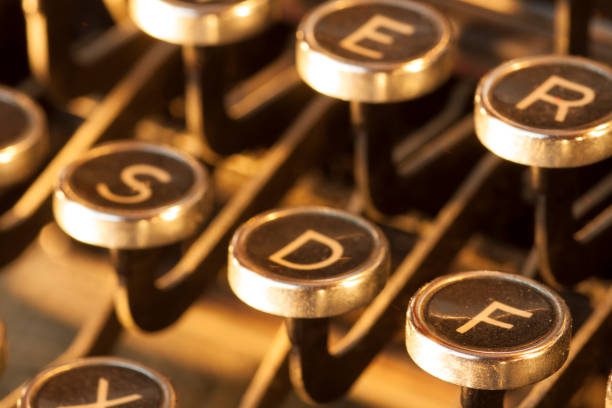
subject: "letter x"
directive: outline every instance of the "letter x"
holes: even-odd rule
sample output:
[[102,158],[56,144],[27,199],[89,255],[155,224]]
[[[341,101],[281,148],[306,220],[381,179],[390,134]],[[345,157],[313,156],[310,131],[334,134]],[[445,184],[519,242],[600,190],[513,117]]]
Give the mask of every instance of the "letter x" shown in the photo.
[[56,407],[59,408],[103,408],[112,407],[124,404],[141,399],[143,397],[139,394],[132,394],[124,397],[118,398],[111,400],[107,400],[108,394],[109,382],[104,378],[100,378],[98,383],[97,396],[97,401],[93,403],[85,404],[81,405],[61,406]]

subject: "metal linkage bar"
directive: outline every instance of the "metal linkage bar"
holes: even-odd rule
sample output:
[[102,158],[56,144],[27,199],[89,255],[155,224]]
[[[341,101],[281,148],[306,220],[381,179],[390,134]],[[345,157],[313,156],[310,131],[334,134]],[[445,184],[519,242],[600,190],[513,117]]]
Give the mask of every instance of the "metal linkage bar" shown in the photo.
[[[60,0],[40,0],[33,1],[27,0],[22,2],[25,19],[28,42],[28,53],[32,74],[46,89],[49,95],[60,101],[66,101],[74,97],[89,93],[104,93],[120,80],[125,70],[142,56],[150,42],[127,19],[120,24],[110,26],[103,35],[97,37],[95,42],[76,52],[78,36],[74,27],[78,25],[87,26],[93,22],[75,15],[73,2]],[[90,7],[102,7],[91,1]]]
[[594,368],[609,361],[605,351],[601,354],[598,350],[604,350],[609,341],[609,330],[612,313],[612,287],[608,284],[599,282],[598,286],[604,292],[595,296],[596,305],[582,325],[575,330],[570,346],[570,352],[567,360],[561,369],[550,377],[534,385],[524,397],[511,406],[515,406],[519,408],[546,407],[556,407],[565,405],[582,383],[585,374]]
[[564,54],[581,55],[586,56],[589,52],[589,23],[594,10],[594,5],[592,0],[557,0],[555,8],[554,23],[555,32],[554,37],[554,49],[557,54]]
[[76,131],[28,188],[7,211],[0,215],[0,239],[7,250],[2,251],[1,263],[8,263],[19,254],[38,232],[42,226],[50,217],[50,211],[46,203],[61,170],[100,140],[113,136],[129,134],[131,128],[144,113],[153,110],[160,105],[161,98],[158,93],[162,87],[152,87],[146,86],[152,83],[164,84],[173,67],[172,61],[177,55],[178,48],[167,44],[158,44],[150,49],[101,102],[87,119]]
[[[423,140],[415,146],[411,146],[410,154],[402,158],[400,167],[395,164],[394,140],[396,135],[402,132],[396,125],[403,121],[394,119],[390,122],[387,118],[398,118],[414,114],[404,106],[396,106],[359,103],[351,103],[351,115],[355,137],[355,174],[359,188],[364,197],[368,213],[398,213],[406,210],[407,206],[422,208],[439,208],[446,201],[451,193],[445,186],[457,185],[469,171],[469,164],[474,163],[483,152],[473,135],[473,127],[471,115],[463,121],[450,126],[434,136],[431,140]],[[446,115],[451,115],[453,120],[457,120],[463,114],[473,92],[460,94],[463,100],[450,105],[445,106],[440,114],[433,117],[427,124],[434,123]],[[412,140],[412,135],[407,135],[406,142]],[[467,86],[461,82],[456,87]]]
[[[365,368],[402,325],[409,298],[423,283],[446,270],[454,256],[472,231],[471,227],[478,224],[475,219],[482,216],[482,207],[475,205],[475,201],[500,198],[489,196],[491,186],[498,177],[508,177],[507,172],[516,170],[511,166],[507,166],[493,156],[487,155],[481,160],[445,207],[439,213],[427,234],[422,237],[410,253],[398,267],[383,290],[365,311],[346,336],[328,349],[328,326],[326,321],[295,319],[287,321],[287,330],[293,346],[285,358],[289,361],[291,380],[297,392],[308,400],[318,402],[328,402],[345,394]],[[274,406],[286,390],[271,386],[272,383],[283,383],[277,379],[286,375],[278,353],[273,351],[258,375],[258,382],[251,384],[247,398],[243,399],[241,407]],[[271,375],[271,370],[277,370],[275,375]],[[487,207],[490,212],[494,204]],[[276,341],[276,348],[282,342]],[[267,381],[260,381],[263,376]]]
[[227,245],[235,229],[253,215],[274,205],[284,194],[286,190],[303,171],[315,163],[323,142],[320,124],[326,124],[326,117],[333,113],[335,102],[325,97],[318,97],[309,104],[293,125],[269,151],[262,160],[262,166],[254,177],[244,185],[221,210],[172,269],[159,278],[160,269],[151,268],[147,258],[151,259],[151,252],[123,251],[114,255],[115,266],[120,279],[121,290],[117,299],[118,312],[124,324],[148,331],[160,330],[173,323],[202,293],[206,286],[215,280],[218,271],[226,262]]
[[253,77],[257,82],[250,82],[251,94],[258,99],[249,103],[265,106],[266,110],[256,109],[236,110],[237,106],[227,107],[226,97],[235,83],[232,79],[231,70],[228,66],[231,53],[238,55],[235,59],[243,59],[235,45],[221,47],[197,47],[183,46],[183,58],[185,69],[185,103],[187,126],[188,130],[202,139],[206,148],[205,156],[209,162],[215,163],[221,155],[233,154],[247,148],[267,145],[289,125],[291,118],[298,114],[300,108],[311,95],[299,80],[292,63],[272,76],[266,75],[266,71],[275,70],[288,58],[293,60],[292,53],[282,55],[260,70],[261,74]]
[[580,189],[586,182],[581,172],[576,173],[578,169],[553,169],[533,168],[532,173],[533,183],[536,188],[535,239],[540,261],[540,272],[548,284],[553,286],[572,285],[588,277],[602,273],[612,264],[612,260],[607,250],[612,234],[609,211],[604,208],[609,199],[606,194],[598,194],[590,204],[591,207],[604,207],[603,211],[585,223],[575,217],[571,207],[576,200],[580,201]]

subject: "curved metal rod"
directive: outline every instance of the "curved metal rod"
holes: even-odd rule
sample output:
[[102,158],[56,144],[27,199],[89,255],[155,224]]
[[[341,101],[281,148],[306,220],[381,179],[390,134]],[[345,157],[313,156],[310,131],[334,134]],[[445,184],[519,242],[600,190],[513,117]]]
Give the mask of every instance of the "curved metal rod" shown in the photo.
[[315,98],[306,108],[293,125],[273,147],[267,152],[257,173],[236,193],[195,241],[176,265],[159,278],[159,268],[155,268],[154,254],[150,251],[129,251],[123,250],[111,251],[120,280],[121,290],[117,298],[118,314],[126,326],[148,331],[160,330],[175,322],[182,314],[202,293],[208,284],[215,280],[217,273],[226,262],[228,244],[235,229],[252,216],[274,205],[283,196],[287,189],[305,170],[316,162],[324,142],[322,127],[327,121],[326,116],[333,114],[333,108],[340,105],[329,98],[320,96]]
[[[351,102],[350,107],[355,143],[354,171],[358,187],[364,198],[367,213],[376,219],[380,213],[395,214],[406,211],[408,202],[412,208],[426,208],[435,213],[453,192],[443,187],[458,185],[469,171],[469,165],[477,160],[484,151],[473,134],[473,120],[470,114],[458,120],[463,115],[473,92],[465,92],[472,88],[471,84],[458,83],[451,93],[450,101],[439,114],[432,118],[423,128],[408,136],[405,141],[394,147],[396,135],[401,134],[399,118],[409,117],[419,113],[409,111],[417,107],[398,104],[370,104]],[[443,130],[435,124],[439,121],[456,123]]]
[[[185,111],[188,131],[199,136],[203,143],[205,151],[204,158],[212,164],[219,160],[221,156],[232,154],[248,148],[263,146],[269,143],[290,124],[291,119],[297,115],[300,108],[312,94],[300,80],[295,69],[293,53],[287,51],[271,63],[264,67],[247,81],[250,88],[251,107],[238,104],[228,106],[226,99],[236,81],[233,77],[237,75],[232,71],[239,71],[239,61],[245,60],[245,56],[233,57],[245,52],[244,44],[219,47],[209,47],[183,46],[183,63],[185,71]],[[269,40],[265,46],[254,49],[272,50]],[[264,37],[251,40],[246,44],[266,38],[264,32]]]
[[[538,252],[540,272],[546,283],[554,287],[570,286],[588,277],[609,269],[612,264],[612,255],[609,250],[609,243],[612,238],[612,210],[604,204],[612,199],[612,190],[606,193],[592,194],[588,190],[584,195],[592,198],[588,205],[593,208],[603,208],[602,212],[593,216],[589,210],[592,219],[583,226],[573,210],[574,202],[581,202],[581,190],[591,174],[592,168],[578,169],[546,169],[532,168],[532,181],[536,191],[535,214],[535,241]],[[609,164],[609,160],[593,167],[594,169],[601,168]]]
[[[124,20],[119,24],[112,26],[95,40],[97,42],[75,52],[73,46],[78,40],[74,27],[75,22],[68,20],[72,15],[70,11],[74,9],[74,3],[69,0],[24,0],[22,4],[26,25],[26,32],[28,43],[28,55],[32,73],[39,83],[43,84],[48,93],[56,99],[64,102],[76,96],[94,92],[105,92],[121,78],[126,67],[140,58],[151,41],[144,35],[128,20]],[[93,82],[90,78],[97,78]]]

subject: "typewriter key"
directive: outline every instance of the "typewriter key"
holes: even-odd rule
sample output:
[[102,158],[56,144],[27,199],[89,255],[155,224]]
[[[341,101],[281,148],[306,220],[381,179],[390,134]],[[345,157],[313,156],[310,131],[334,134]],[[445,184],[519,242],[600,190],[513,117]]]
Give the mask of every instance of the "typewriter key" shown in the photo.
[[580,57],[559,55],[530,57],[510,61],[489,72],[480,82],[475,99],[475,122],[477,136],[486,147],[497,155],[511,161],[531,166],[561,168],[582,166],[600,161],[612,155],[612,70],[605,65]]
[[233,291],[242,301],[259,310],[272,314],[293,318],[318,318],[339,315],[367,304],[383,287],[387,276],[389,259],[386,240],[377,227],[360,218],[336,209],[321,207],[298,207],[271,211],[254,217],[235,232],[229,250],[228,280]]
[[75,239],[90,244],[107,248],[128,249],[150,248],[175,243],[193,234],[204,220],[211,203],[211,190],[206,170],[195,159],[165,146],[133,141],[111,143],[94,149],[81,159],[71,164],[62,172],[54,195],[53,206],[55,217],[60,227]]
[[298,28],[296,50],[296,64],[299,73],[306,83],[319,92],[343,100],[376,103],[382,103],[412,99],[427,93],[439,86],[450,75],[452,40],[450,24],[444,16],[428,6],[409,1],[387,0],[352,0],[328,2],[318,7],[306,17]]
[[43,161],[48,149],[48,138],[46,121],[43,111],[31,98],[17,90],[0,85],[0,123],[2,123],[2,132],[0,138],[0,188],[5,188],[23,181],[30,177]]
[[[584,194],[583,187],[598,177],[596,166],[612,155],[612,70],[605,65],[580,57],[559,55],[530,57],[510,61],[489,72],[480,82],[475,99],[475,127],[478,138],[491,151],[504,159],[531,166],[532,184],[536,193],[536,220],[535,237],[541,274],[548,284],[555,286],[571,285],[599,271],[609,269],[610,258],[604,260],[611,230],[606,227],[605,217],[592,217],[592,225],[584,230],[582,226],[588,222],[574,207],[574,203]],[[602,205],[605,196],[596,200],[590,199],[592,208]]]
[[273,13],[272,0],[212,1],[184,0],[131,0],[129,6],[132,19],[143,31],[154,37],[167,42],[183,45],[205,46],[226,44],[236,42],[246,38],[260,31],[270,22]]
[[[546,378],[560,368],[568,356],[571,331],[571,318],[567,307],[562,299],[550,289],[532,280],[520,276],[497,272],[479,271],[443,276],[423,286],[412,298],[408,308],[406,326],[406,345],[408,352],[417,365],[429,373],[441,379],[461,386],[479,390],[502,390],[520,387]],[[466,389],[463,393],[464,400],[480,399],[478,392]]]
[[146,33],[161,40],[182,45],[182,56],[185,73],[185,112],[186,126],[190,133],[198,137],[202,144],[201,156],[209,163],[215,163],[224,155],[233,154],[253,145],[260,145],[259,137],[252,137],[253,128],[244,123],[231,117],[226,111],[226,97],[233,78],[227,69],[230,45],[245,41],[262,31],[273,21],[276,0],[207,1],[169,0],[130,0],[130,11],[132,19]]
[[350,102],[351,122],[355,139],[354,174],[367,211],[371,216],[380,213],[397,213],[405,210],[406,195],[396,193],[409,191],[410,180],[398,173],[392,151],[399,132],[394,115],[403,114],[398,103],[418,98],[433,91],[450,77],[454,44],[451,26],[446,17],[432,8],[412,1],[392,0],[336,0],[320,5],[304,18],[298,29],[296,48],[296,68],[302,79],[315,90],[323,94]]
[[171,384],[165,377],[153,370],[136,363],[113,357],[97,357],[84,359],[46,369],[37,375],[24,389],[18,405],[22,408],[75,408],[94,407],[101,408],[117,406],[135,408],[174,408],[176,404],[176,397]]

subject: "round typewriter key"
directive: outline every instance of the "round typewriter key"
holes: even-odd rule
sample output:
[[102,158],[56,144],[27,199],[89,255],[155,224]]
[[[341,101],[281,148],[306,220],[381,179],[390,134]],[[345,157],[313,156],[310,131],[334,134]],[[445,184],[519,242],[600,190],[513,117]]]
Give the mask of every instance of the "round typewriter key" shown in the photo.
[[142,365],[118,358],[101,357],[84,359],[46,369],[37,375],[24,389],[19,404],[20,408],[58,408],[111,407],[118,406],[128,408],[174,408],[176,404],[174,391],[168,380],[160,374]]
[[417,365],[436,377],[461,386],[485,390],[501,390],[519,387],[544,379],[560,368],[568,356],[571,327],[571,320],[568,309],[563,300],[549,289],[534,281],[520,276],[497,272],[481,271],[443,276],[422,287],[413,297],[408,308],[406,327],[406,344],[408,352]]
[[53,206],[56,219],[61,228],[74,238],[85,243],[108,248],[129,249],[150,248],[178,242],[194,233],[203,220],[210,206],[211,190],[206,170],[194,159],[173,149],[159,145],[132,141],[123,141],[100,146],[62,171],[55,193]]
[[612,70],[605,65],[584,58],[572,56],[553,55],[530,57],[510,61],[496,68],[483,77],[476,92],[475,105],[476,133],[483,144],[496,155],[514,162],[539,167],[577,167],[600,161],[612,155]]
[[42,109],[31,99],[26,95],[12,88],[0,86],[0,121],[2,128],[0,135],[0,188],[16,184],[28,178],[42,162],[48,149],[48,138],[46,121]]
[[240,41],[262,30],[273,19],[273,0],[217,0],[213,1],[203,0],[130,0],[130,11],[132,19],[143,31],[152,36],[167,42],[183,45],[194,45],[198,46],[219,45]]
[[451,28],[447,19],[432,8],[412,1],[388,0],[337,0],[322,4],[304,19],[297,31],[296,60],[298,72],[307,84],[319,92],[340,99],[353,101],[379,103],[398,101],[415,98],[430,92],[447,79],[451,72],[452,42]]
[[367,304],[382,288],[386,280],[388,265],[388,250],[386,240],[377,227],[360,218],[339,210],[322,207],[300,207],[272,211],[254,217],[235,232],[229,250],[229,282],[235,294],[246,303],[259,310],[281,316],[299,318],[327,317],[341,314]]

